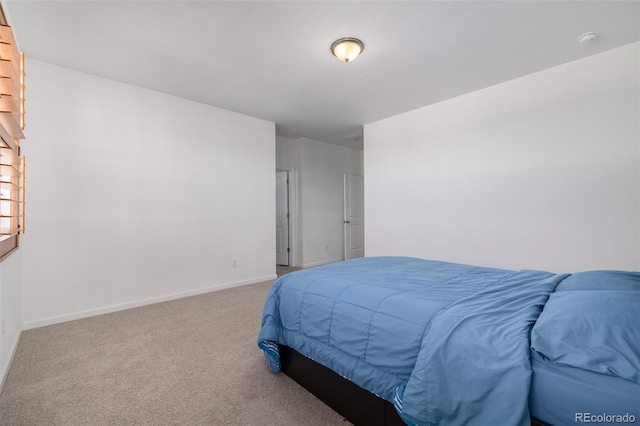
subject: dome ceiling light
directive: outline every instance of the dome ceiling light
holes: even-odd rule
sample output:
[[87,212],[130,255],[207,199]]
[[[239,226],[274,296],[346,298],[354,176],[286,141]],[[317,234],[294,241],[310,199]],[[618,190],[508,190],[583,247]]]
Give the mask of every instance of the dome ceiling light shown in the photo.
[[588,43],[592,42],[596,39],[598,34],[595,32],[589,32],[584,34],[583,34],[577,38],[579,43]]
[[364,44],[359,39],[351,37],[347,37],[336,40],[331,46],[331,50],[332,54],[342,61],[346,63],[350,62],[356,59],[364,49]]

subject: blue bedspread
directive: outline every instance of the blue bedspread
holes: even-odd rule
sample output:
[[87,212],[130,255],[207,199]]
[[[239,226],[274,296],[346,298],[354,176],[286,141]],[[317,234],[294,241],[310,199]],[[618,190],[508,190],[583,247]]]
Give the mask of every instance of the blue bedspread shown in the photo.
[[480,424],[523,425],[529,422],[527,402],[530,381],[529,332],[550,293],[565,276],[538,271],[513,271],[402,257],[378,257],[357,259],[287,274],[275,282],[266,300],[258,345],[264,352],[273,373],[280,372],[277,344],[286,345],[394,404],[405,422],[418,425],[447,425]]

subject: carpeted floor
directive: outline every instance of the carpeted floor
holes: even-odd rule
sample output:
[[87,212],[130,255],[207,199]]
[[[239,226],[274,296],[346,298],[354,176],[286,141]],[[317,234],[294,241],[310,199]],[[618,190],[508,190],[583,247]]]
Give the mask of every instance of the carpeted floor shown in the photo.
[[0,424],[4,426],[17,425],[62,425],[66,426],[123,425],[348,425],[344,419],[286,376],[271,374],[256,343],[263,303],[271,283],[266,282],[35,329],[23,333],[0,400]]
[[288,273],[302,269],[303,268],[298,267],[294,267],[288,266],[277,265],[276,270],[277,276],[279,277]]

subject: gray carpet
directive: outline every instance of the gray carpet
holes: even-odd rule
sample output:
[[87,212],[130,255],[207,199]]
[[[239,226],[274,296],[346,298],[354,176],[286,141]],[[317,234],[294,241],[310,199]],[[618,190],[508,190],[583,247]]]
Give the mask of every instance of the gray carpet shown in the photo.
[[271,283],[267,282],[202,295],[30,330],[23,333],[0,400],[0,425],[62,425],[66,426],[117,425],[345,425],[349,423],[285,375],[271,375],[256,342],[264,300]]

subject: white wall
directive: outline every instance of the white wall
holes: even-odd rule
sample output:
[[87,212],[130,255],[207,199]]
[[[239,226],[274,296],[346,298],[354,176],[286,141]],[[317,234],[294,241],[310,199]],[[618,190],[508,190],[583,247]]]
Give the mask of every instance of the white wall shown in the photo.
[[275,190],[273,180],[275,165],[275,124],[220,109],[36,61],[31,59],[28,64],[27,140],[23,144],[27,159],[27,232],[22,240],[23,317],[25,328],[47,324],[231,286],[275,278]]
[[1,390],[14,352],[17,346],[22,328],[21,307],[21,250],[17,250],[3,260],[0,264],[0,323],[4,322],[4,326],[0,327],[0,390]]
[[366,255],[405,255],[505,268],[531,268],[570,272],[579,270],[604,268],[640,270],[640,158],[639,43],[629,45],[377,122],[365,126],[364,168],[365,172]]
[[306,267],[337,261],[344,259],[343,198],[344,174],[362,175],[362,151],[306,138],[292,139],[278,136],[276,144],[277,148],[276,163],[278,168],[294,171],[295,196],[297,204],[295,210],[298,215],[294,232],[296,239],[293,247],[294,265]]

